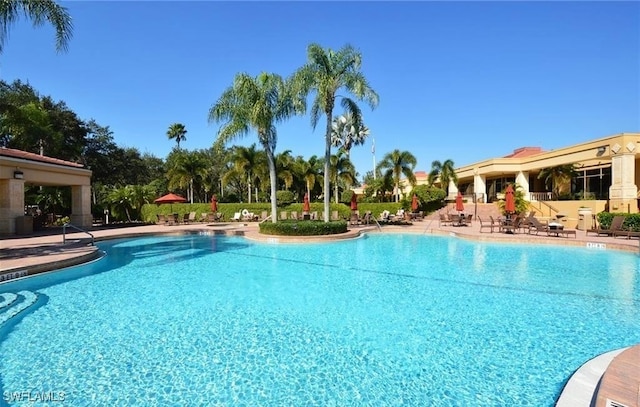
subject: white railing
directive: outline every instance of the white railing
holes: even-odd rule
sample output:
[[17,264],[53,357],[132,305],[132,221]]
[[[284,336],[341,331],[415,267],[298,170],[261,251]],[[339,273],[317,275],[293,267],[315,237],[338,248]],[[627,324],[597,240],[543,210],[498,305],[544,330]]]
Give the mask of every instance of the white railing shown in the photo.
[[554,197],[552,192],[529,192],[531,201],[549,201],[554,200]]

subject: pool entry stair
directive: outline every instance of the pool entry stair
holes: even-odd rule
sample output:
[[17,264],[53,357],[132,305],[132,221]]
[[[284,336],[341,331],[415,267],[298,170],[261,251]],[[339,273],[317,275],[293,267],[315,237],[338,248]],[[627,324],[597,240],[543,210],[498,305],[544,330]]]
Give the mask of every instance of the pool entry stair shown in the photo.
[[35,304],[38,298],[37,294],[33,292],[24,290],[17,293],[0,293],[0,327],[2,325],[23,311],[28,309]]

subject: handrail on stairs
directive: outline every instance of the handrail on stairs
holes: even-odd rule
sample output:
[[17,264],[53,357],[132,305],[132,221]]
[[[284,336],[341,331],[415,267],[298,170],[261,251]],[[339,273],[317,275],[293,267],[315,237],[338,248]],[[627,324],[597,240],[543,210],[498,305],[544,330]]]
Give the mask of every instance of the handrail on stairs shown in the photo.
[[87,231],[72,224],[68,222],[63,225],[63,243],[66,243],[66,228],[69,227],[78,231],[81,232],[88,234],[91,238],[91,245],[94,245],[94,235]]

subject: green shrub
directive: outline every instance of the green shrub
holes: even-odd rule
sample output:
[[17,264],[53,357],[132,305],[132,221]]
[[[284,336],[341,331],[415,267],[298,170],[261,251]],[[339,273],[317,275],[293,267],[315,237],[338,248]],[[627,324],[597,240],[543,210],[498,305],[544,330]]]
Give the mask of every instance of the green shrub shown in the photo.
[[282,191],[276,191],[276,196],[277,206],[282,207],[280,206],[285,206],[289,205],[294,202],[294,196],[293,192],[284,190],[280,190]]
[[601,212],[597,215],[598,223],[601,228],[609,228],[615,216],[624,216],[625,218],[622,228],[626,230],[640,231],[640,214],[638,213],[631,214],[627,213],[619,213]]
[[304,221],[289,220],[285,221],[278,221],[277,223],[267,222],[260,223],[259,227],[260,233],[271,235],[288,236],[308,236],[329,235],[343,233],[347,231],[347,222],[343,221],[338,221],[326,222],[319,220],[308,220]]

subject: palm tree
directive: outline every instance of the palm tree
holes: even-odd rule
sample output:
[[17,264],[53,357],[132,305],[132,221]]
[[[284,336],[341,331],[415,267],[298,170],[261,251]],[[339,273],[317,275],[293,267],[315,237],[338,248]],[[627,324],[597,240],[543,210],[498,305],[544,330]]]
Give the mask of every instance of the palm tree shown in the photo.
[[432,167],[428,177],[429,184],[433,185],[433,184],[439,176],[441,183],[442,189],[444,189],[448,195],[448,190],[450,182],[457,183],[458,179],[455,171],[455,167],[454,162],[450,159],[448,159],[443,162],[436,160],[432,162]]
[[571,182],[572,178],[578,175],[575,164],[567,164],[558,166],[546,168],[541,170],[538,176],[538,179],[543,179],[546,186],[551,188],[556,197],[556,198],[562,194],[567,187],[567,185]]
[[252,186],[256,186],[256,174],[261,171],[259,167],[262,167],[266,157],[263,151],[257,150],[255,142],[250,147],[238,146],[234,146],[230,158],[233,167],[222,176],[225,183],[231,178],[236,177],[242,177],[246,183],[247,189],[247,195],[248,203],[252,203]]
[[56,34],[56,49],[58,52],[67,50],[69,40],[71,39],[73,29],[72,20],[65,7],[58,5],[55,1],[49,0],[4,0],[0,2],[0,54],[2,52],[9,33],[9,26],[19,20],[21,14],[32,21],[34,26],[41,26],[47,21],[52,24]]
[[332,126],[332,138],[331,142],[333,147],[341,147],[346,153],[348,158],[350,155],[350,149],[355,146],[364,144],[370,132],[369,128],[360,123],[356,129],[353,116],[349,113],[346,113],[333,119]]
[[254,78],[246,74],[243,73],[236,75],[233,85],[226,90],[210,110],[209,115],[209,121],[227,121],[218,132],[218,142],[223,143],[236,137],[245,135],[252,129],[256,131],[260,143],[266,152],[271,186],[271,218],[273,223],[277,223],[277,203],[276,199],[277,185],[277,179],[275,163],[275,152],[277,141],[277,133],[275,124],[288,119],[298,111],[303,111],[303,101],[292,97],[290,82],[282,79],[278,74],[263,73]]
[[180,123],[172,123],[169,127],[166,134],[170,140],[174,138],[177,144],[177,148],[180,149],[180,142],[186,140],[186,135],[187,131],[184,125]]
[[391,177],[393,180],[396,192],[396,202],[399,202],[400,188],[400,180],[402,175],[404,175],[412,186],[417,182],[413,171],[417,163],[416,157],[407,151],[401,151],[396,149],[385,155],[377,167],[380,171],[384,170],[385,177]]
[[187,188],[189,192],[189,201],[193,204],[194,186],[200,186],[207,177],[208,164],[203,153],[198,151],[191,152],[180,150],[174,150],[175,152],[170,155],[167,160],[168,171],[167,172],[167,177],[169,181],[168,185],[169,189],[181,188],[182,189]]
[[322,178],[321,172],[323,164],[321,160],[319,160],[317,156],[313,155],[307,160],[300,156],[295,160],[295,171],[304,181],[305,186],[309,199],[313,199],[311,193],[315,186]]
[[354,125],[358,128],[361,122],[361,112],[355,101],[347,97],[337,95],[338,90],[343,89],[352,94],[359,100],[365,100],[373,109],[377,106],[379,97],[369,85],[361,70],[361,53],[348,44],[336,52],[330,49],[323,49],[319,44],[310,44],[307,51],[309,61],[295,73],[294,80],[296,90],[305,96],[315,90],[315,95],[311,110],[311,125],[315,128],[322,113],[326,116],[324,167],[324,221],[329,223],[330,197],[330,176],[331,142],[333,111],[337,97],[341,98],[340,103],[345,110],[353,116]]
[[339,197],[338,190],[340,182],[344,183],[347,189],[348,189],[350,185],[354,183],[356,179],[356,173],[355,168],[342,148],[337,154],[331,156],[330,174],[331,180],[334,185],[334,195],[335,203],[339,203]]

